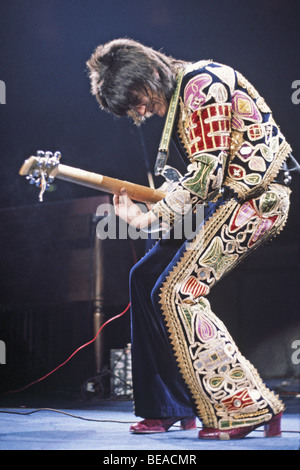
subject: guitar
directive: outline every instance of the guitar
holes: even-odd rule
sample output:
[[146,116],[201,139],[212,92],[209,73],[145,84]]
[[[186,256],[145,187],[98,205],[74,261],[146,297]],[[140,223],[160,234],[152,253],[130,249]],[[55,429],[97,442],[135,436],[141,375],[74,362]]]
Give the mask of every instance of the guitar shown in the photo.
[[60,152],[48,152],[38,151],[36,156],[30,156],[23,164],[19,171],[19,174],[26,177],[30,184],[34,184],[40,188],[40,193],[39,198],[42,202],[44,192],[48,189],[55,178],[87,187],[103,191],[112,194],[120,194],[121,188],[126,188],[130,198],[138,202],[151,203],[156,203],[165,197],[166,193],[158,189],[151,188],[137,184],[113,178],[61,164],[60,161],[61,156]]

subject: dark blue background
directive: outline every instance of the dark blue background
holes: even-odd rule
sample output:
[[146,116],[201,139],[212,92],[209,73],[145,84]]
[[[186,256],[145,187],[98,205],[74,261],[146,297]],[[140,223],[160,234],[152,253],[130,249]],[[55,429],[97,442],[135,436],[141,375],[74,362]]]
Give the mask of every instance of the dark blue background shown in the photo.
[[[24,160],[39,149],[61,151],[64,164],[147,185],[146,156],[153,168],[164,120],[154,117],[139,131],[127,118],[117,119],[101,111],[91,94],[85,64],[97,45],[115,38],[127,36],[175,57],[188,60],[212,59],[234,67],[250,80],[273,110],[274,116],[293,149],[294,156],[300,161],[300,106],[292,103],[292,83],[300,78],[300,56],[299,0],[8,0],[0,0],[0,79],[6,83],[6,104],[0,106],[0,213],[10,211],[13,220],[18,208],[38,205],[38,189],[29,185],[17,173]],[[299,176],[294,178],[291,211],[286,228],[274,242],[261,250],[214,288],[212,304],[251,361],[258,365],[264,375],[299,374],[299,366],[291,365],[291,341],[300,337],[299,326]],[[79,322],[63,305],[61,314],[57,309],[55,318],[61,318],[66,326],[50,321],[56,336],[51,345],[51,357],[56,357],[57,344],[68,346],[70,331],[88,331],[85,338],[76,338],[69,348],[69,352],[92,337],[84,309]],[[2,295],[8,283],[15,293],[10,300],[17,303],[20,287],[13,273],[18,269],[19,256],[12,250],[16,239],[27,236],[20,221],[19,232],[10,234],[10,249],[1,245],[2,267]],[[52,192],[45,194],[45,204],[57,203],[100,194],[95,191],[58,180]],[[38,288],[45,301],[37,317],[48,308],[50,320],[52,315],[46,277],[53,278],[36,251],[34,261],[40,264]],[[22,369],[10,359],[10,365],[3,366],[1,373],[12,368],[12,375],[19,375]],[[109,275],[115,279],[121,260],[111,265]],[[51,230],[36,223],[35,236],[39,230],[51,237]],[[181,163],[173,147],[170,163],[176,166]],[[82,374],[85,378],[87,360],[80,354],[78,361],[83,357]],[[37,322],[37,335],[48,335],[48,330],[39,327]],[[29,273],[31,254],[25,265],[19,268]],[[112,337],[117,335],[118,325],[116,321],[112,325]],[[18,337],[9,345],[18,353]],[[20,378],[20,385],[28,381],[27,371],[26,378]],[[73,374],[79,374],[75,359],[75,368]],[[66,360],[62,353],[57,362]],[[23,304],[18,309],[22,318]],[[156,177],[156,186],[163,182]],[[8,318],[3,309],[2,318]]]
[[[0,34],[0,79],[6,83],[6,105],[0,106],[1,207],[17,206],[37,202],[37,193],[17,174],[22,161],[38,149],[61,150],[63,157],[62,163],[145,184],[147,180],[141,137],[145,140],[149,162],[153,168],[163,120],[155,118],[142,128],[142,137],[128,119],[115,119],[100,110],[90,93],[85,64],[96,46],[113,38],[128,36],[176,57],[191,60],[210,58],[236,68],[253,83],[273,110],[275,117],[293,148],[295,156],[299,155],[299,128],[300,106],[292,103],[292,82],[300,78],[300,65],[299,2],[295,0],[255,0],[244,2],[237,0],[149,0],[2,0],[0,6],[1,29]],[[45,197],[46,202],[93,194],[88,190],[74,185],[58,182],[55,191]],[[177,164],[176,153],[171,163]]]

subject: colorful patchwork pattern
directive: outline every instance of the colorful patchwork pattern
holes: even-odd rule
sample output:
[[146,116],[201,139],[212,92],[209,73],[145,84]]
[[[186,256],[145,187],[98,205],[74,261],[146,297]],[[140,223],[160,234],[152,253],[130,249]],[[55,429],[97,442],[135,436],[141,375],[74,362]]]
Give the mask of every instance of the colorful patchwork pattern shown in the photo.
[[188,107],[194,111],[198,109],[206,100],[206,95],[203,90],[210,84],[212,83],[212,77],[209,75],[204,73],[190,80],[184,92],[184,100]]
[[[192,193],[199,196],[200,198],[204,199],[207,195],[212,178],[211,177],[219,162],[218,158],[212,155],[206,154],[201,154],[201,157],[195,157],[194,163],[189,167],[189,171],[186,176],[182,182],[182,186],[187,189]],[[188,176],[190,172],[192,176]]]
[[[222,175],[224,185],[234,190],[238,197],[245,200],[258,195],[266,190],[291,152],[291,148],[280,131],[272,116],[271,111],[254,87],[240,74],[236,72],[237,81],[234,87],[233,80],[234,71],[226,66],[214,67],[209,63],[202,71],[188,82],[184,90],[181,105],[181,114],[178,124],[178,132],[189,158],[193,161],[198,153],[208,152],[217,157],[217,151],[221,151],[228,153],[229,166],[227,174]],[[214,74],[220,77],[220,82],[215,82],[212,78]],[[226,88],[225,84],[229,86],[230,93]],[[210,104],[212,99],[214,103]]]
[[[186,206],[186,201],[206,202],[214,188],[226,187],[231,190],[231,198],[222,200],[222,204],[198,230],[179,260],[173,265],[161,287],[160,298],[161,307],[174,355],[181,375],[187,386],[199,416],[205,427],[225,429],[263,423],[282,410],[283,405],[277,396],[266,387],[255,369],[240,352],[222,321],[213,313],[206,296],[215,284],[226,275],[254,249],[281,231],[288,217],[290,190],[283,186],[272,183],[282,164],[289,155],[291,149],[273,118],[270,109],[252,85],[240,74],[227,67],[209,63],[188,81],[182,94],[178,122],[178,133],[190,161],[187,172],[171,195],[157,205],[161,211],[171,211],[173,207]],[[182,195],[178,201],[176,194]]]
[[232,98],[232,108],[233,112],[232,125],[236,130],[244,130],[244,121],[251,121],[257,123],[262,122],[262,116],[253,100],[245,93],[239,90],[238,90],[233,93]]
[[190,155],[193,156],[197,153],[208,150],[226,150],[229,148],[231,127],[230,123],[231,117],[231,106],[228,104],[222,104],[218,105],[211,105],[204,107],[199,110],[192,113],[189,133],[190,145]]
[[258,198],[252,199],[241,204],[232,199],[220,207],[205,223],[199,230],[180,260],[172,269],[161,288],[161,306],[174,352],[181,374],[187,385],[198,412],[200,418],[205,426],[221,429],[227,429],[263,423],[283,409],[283,404],[263,383],[256,369],[243,357],[223,323],[211,310],[210,304],[206,297],[212,287],[254,248],[279,232],[286,222],[288,212],[290,189],[273,183],[268,191]]
[[228,398],[221,401],[222,404],[226,407],[229,412],[232,411],[237,411],[252,405],[255,405],[255,403],[252,399],[247,389],[245,389],[238,392],[232,396]]
[[207,295],[209,291],[209,287],[205,284],[200,281],[194,276],[190,276],[184,283],[181,289],[181,293],[185,295],[191,296],[194,299],[201,296],[206,295]]
[[267,189],[291,151],[290,147],[281,133],[273,118],[270,110],[258,93],[246,79],[237,73],[239,89],[235,90],[232,96],[232,130],[237,133],[240,133],[239,144],[232,146],[232,151],[230,157],[230,163],[228,167],[228,175],[225,176],[224,184],[233,189],[238,196],[242,199],[254,197]]

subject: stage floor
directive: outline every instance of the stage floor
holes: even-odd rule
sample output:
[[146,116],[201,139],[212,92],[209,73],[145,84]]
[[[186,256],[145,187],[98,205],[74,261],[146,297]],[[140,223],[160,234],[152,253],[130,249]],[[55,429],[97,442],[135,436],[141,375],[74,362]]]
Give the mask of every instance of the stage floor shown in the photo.
[[[242,440],[222,441],[204,441],[197,438],[198,430],[181,431],[176,424],[167,433],[157,434],[136,435],[129,433],[129,425],[140,420],[133,414],[133,404],[131,400],[110,399],[76,400],[31,398],[27,403],[26,407],[15,405],[18,401],[16,397],[0,401],[0,450],[99,450],[104,459],[122,455],[129,451],[129,455],[136,455],[138,460],[151,451],[172,451],[172,454],[196,453],[202,450],[300,450],[300,401],[299,394],[286,392],[281,398],[285,402],[286,410],[283,417],[281,438],[263,438],[263,428],[257,429]],[[198,429],[201,429],[201,422],[197,421]],[[147,452],[141,455],[138,451]],[[19,396],[19,402],[23,402]]]

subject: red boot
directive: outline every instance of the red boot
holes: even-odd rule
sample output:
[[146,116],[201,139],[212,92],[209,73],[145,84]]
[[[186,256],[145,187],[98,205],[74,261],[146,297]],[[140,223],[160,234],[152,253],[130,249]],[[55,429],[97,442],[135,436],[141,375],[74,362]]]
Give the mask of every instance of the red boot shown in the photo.
[[[222,430],[211,428],[204,428],[200,430],[198,435],[199,439],[211,439],[222,440],[241,439],[243,438],[254,430],[263,425],[262,424],[255,425],[226,430]],[[281,437],[281,422],[282,412],[269,419],[271,420],[264,425],[265,437]]]
[[131,426],[130,428],[130,432],[137,434],[156,433],[160,433],[168,431],[168,429],[178,421],[180,421],[180,429],[183,430],[196,429],[196,419],[193,417],[182,418],[177,417],[173,418],[150,419],[146,419],[138,423]]

